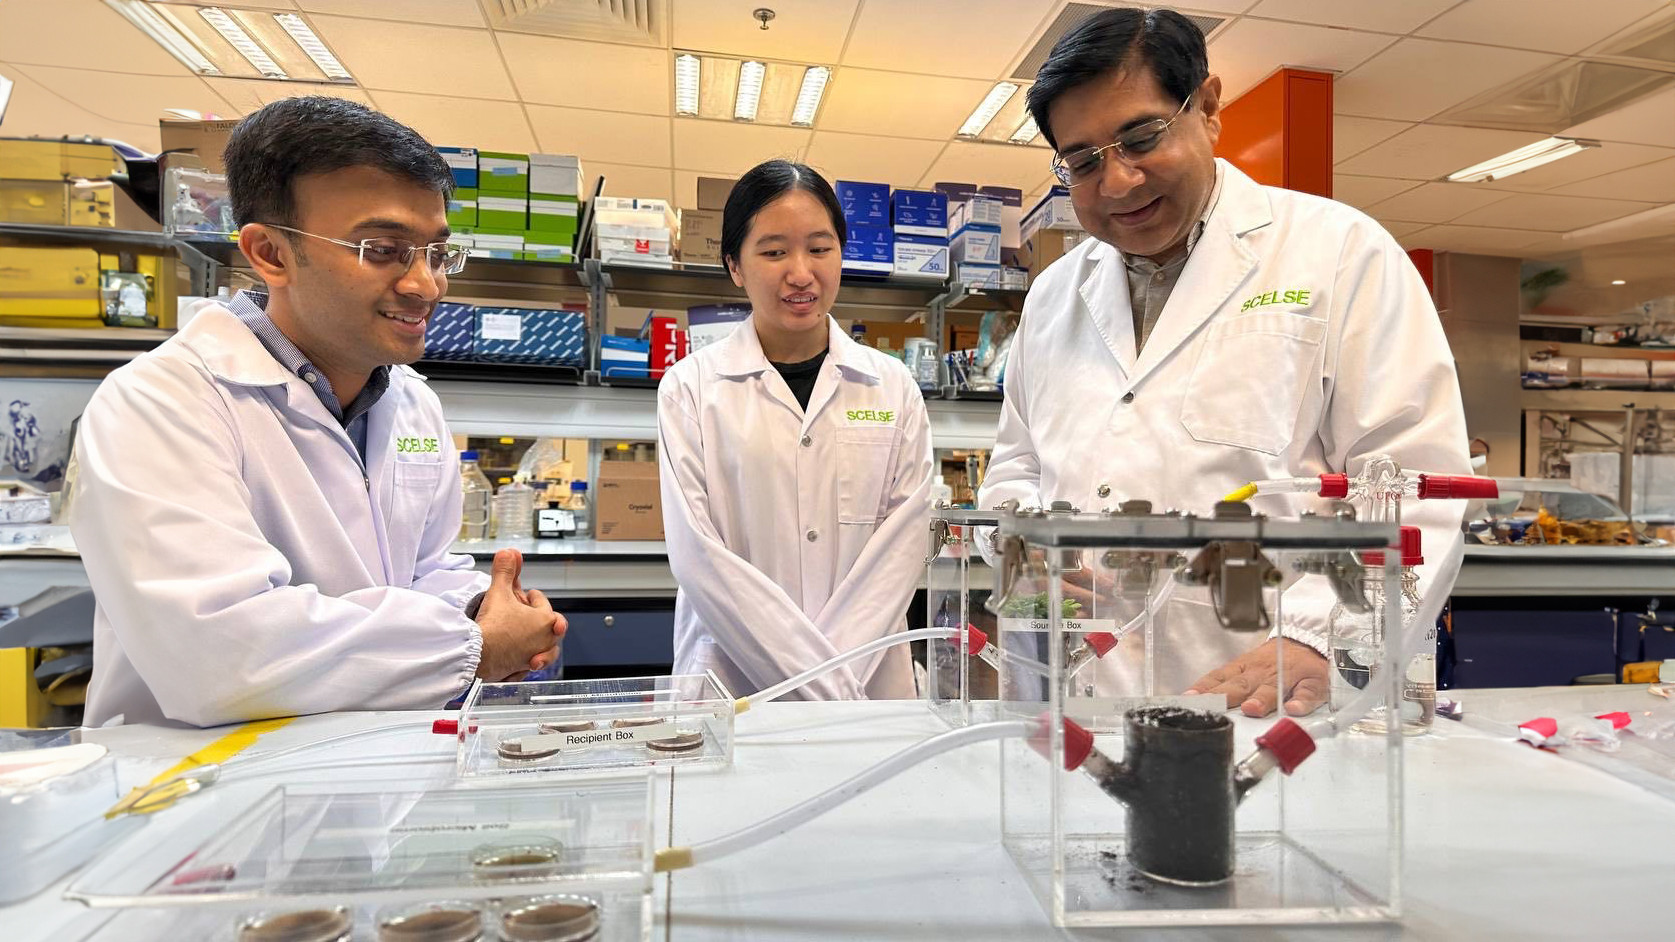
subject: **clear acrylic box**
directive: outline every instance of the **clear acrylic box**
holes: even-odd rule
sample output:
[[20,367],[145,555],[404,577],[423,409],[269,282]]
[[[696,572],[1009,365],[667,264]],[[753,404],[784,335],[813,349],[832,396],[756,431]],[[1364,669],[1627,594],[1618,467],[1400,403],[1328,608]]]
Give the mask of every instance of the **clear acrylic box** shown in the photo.
[[234,221],[229,189],[225,175],[194,167],[168,166],[164,172],[162,199],[163,225],[165,234],[177,238],[216,241],[231,241],[237,239],[238,227]]
[[732,764],[735,700],[712,671],[701,674],[596,680],[476,683],[470,691],[460,713],[456,770],[461,780],[489,781],[661,766],[726,766]]
[[[935,506],[931,512],[929,549],[926,562],[927,627],[955,629],[970,625],[994,637],[996,619],[985,607],[993,577],[976,542],[981,527],[993,527],[998,521],[997,512]],[[930,710],[952,726],[963,726],[992,717],[998,689],[998,673],[975,652],[965,652],[961,638],[934,638],[926,641],[926,678],[923,695]]]
[[186,823],[147,840],[128,840],[74,881],[65,896],[93,907],[123,909],[89,937],[241,939],[239,926],[253,919],[331,913],[353,925],[354,939],[380,939],[378,921],[398,907],[457,900],[461,909],[481,908],[490,919],[495,902],[559,895],[596,907],[601,939],[644,940],[649,936],[653,862],[652,790],[648,771],[569,784],[563,789],[522,785],[418,790],[395,783],[280,786],[266,791],[244,790],[256,800],[208,802]]
[[[1317,751],[1288,776],[1274,770],[1238,798],[1232,764],[1256,751],[1255,739],[1275,726],[1279,716],[1250,720],[1216,700],[1189,712],[1164,708],[1206,668],[1173,645],[1188,620],[1229,618],[1238,627],[1209,635],[1246,650],[1267,641],[1270,625],[1285,625],[1285,607],[1327,607],[1363,570],[1353,551],[1388,547],[1396,538],[1395,526],[1338,519],[1276,520],[1239,516],[1205,518],[1132,512],[1092,514],[1026,512],[1002,516],[997,606],[1042,592],[1047,596],[1046,628],[1001,626],[1001,636],[1020,635],[1034,645],[1047,666],[1046,678],[1005,658],[1000,668],[1004,712],[1048,718],[1047,761],[1037,745],[1013,738],[1001,742],[1003,843],[1057,926],[1201,926],[1376,922],[1397,916],[1401,851],[1401,735],[1346,733],[1319,741]],[[1139,606],[1140,620],[1105,657],[1071,675],[1081,625],[1060,606],[1067,593],[1122,601],[1125,572],[1129,607]],[[1192,766],[1193,781],[1210,790],[1197,793],[1167,778],[1168,764],[1139,717],[1167,717],[1202,753],[1217,758],[1213,767]],[[1199,844],[1198,826],[1231,857],[1227,868],[1205,879],[1189,868],[1167,873],[1151,861]],[[1066,716],[1092,730],[1095,756],[1075,771],[1064,770]],[[1099,754],[1121,769],[1122,779],[1097,780]],[[1399,696],[1399,671],[1388,673],[1387,703]],[[1393,562],[1381,570],[1391,586],[1399,573]],[[1154,709],[1128,714],[1142,703]]]

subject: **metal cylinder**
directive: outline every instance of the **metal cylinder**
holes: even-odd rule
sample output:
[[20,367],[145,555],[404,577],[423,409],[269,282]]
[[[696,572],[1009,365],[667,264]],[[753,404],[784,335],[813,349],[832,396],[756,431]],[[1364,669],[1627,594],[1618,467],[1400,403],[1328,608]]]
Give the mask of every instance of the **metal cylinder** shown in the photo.
[[1135,868],[1150,877],[1173,884],[1204,886],[1222,883],[1232,876],[1234,864],[1234,818],[1238,801],[1233,782],[1233,723],[1224,715],[1170,707],[1136,709],[1127,713],[1122,797],[1127,809],[1127,858]]

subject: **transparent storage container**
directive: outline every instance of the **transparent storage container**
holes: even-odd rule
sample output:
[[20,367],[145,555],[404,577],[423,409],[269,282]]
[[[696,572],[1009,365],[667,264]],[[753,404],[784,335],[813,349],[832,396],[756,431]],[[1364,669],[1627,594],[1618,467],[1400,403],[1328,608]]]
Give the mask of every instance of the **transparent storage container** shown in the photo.
[[[995,618],[985,607],[994,578],[976,540],[998,521],[997,512],[935,506],[931,513],[926,579],[926,626],[954,630],[970,625],[994,638],[996,634]],[[976,652],[966,652],[960,638],[933,638],[926,642],[924,698],[931,711],[953,727],[993,718],[998,686],[998,673]]]
[[330,940],[347,920],[353,939],[414,938],[381,931],[379,922],[413,905],[453,901],[460,908],[481,910],[487,926],[506,903],[556,895],[580,898],[598,907],[599,939],[643,940],[649,937],[653,863],[652,793],[649,773],[640,772],[552,787],[504,784],[482,788],[412,789],[399,783],[361,782],[353,786],[293,785],[249,792],[256,800],[207,803],[188,822],[148,839],[125,842],[73,882],[65,896],[93,907],[123,909],[89,937],[104,940],[144,938],[263,939],[292,937],[245,932],[253,921],[309,922]]
[[0,906],[27,899],[84,864],[108,845],[136,830],[144,821],[130,816],[107,820],[102,815],[121,798],[115,762],[101,745],[68,743],[37,749],[10,749],[28,742],[23,736],[0,735],[0,765],[7,771],[0,779],[0,843],[7,849],[0,857]]
[[735,700],[712,671],[701,674],[595,680],[476,683],[469,692],[460,714],[457,772],[461,780],[490,781],[661,766],[726,766],[732,764]]
[[237,240],[238,227],[234,222],[229,190],[225,175],[194,167],[169,166],[164,172],[162,207],[164,233],[172,237],[195,240],[222,241]]
[[[1190,660],[1176,644],[1228,641],[1243,650],[1266,643],[1271,625],[1287,626],[1285,606],[1328,606],[1362,572],[1351,551],[1391,546],[1396,527],[1334,519],[1270,520],[1230,508],[1213,518],[1131,512],[1091,514],[1026,512],[1000,518],[999,602],[1044,591],[1048,600],[1045,631],[1001,625],[1001,633],[1034,637],[1047,664],[1047,677],[1001,662],[1002,710],[1048,718],[1047,759],[1025,740],[1002,741],[1002,841],[1055,924],[1069,927],[1256,925],[1377,922],[1397,917],[1401,847],[1401,735],[1344,735],[1319,741],[1317,752],[1288,776],[1275,770],[1239,798],[1230,773],[1280,717],[1249,719],[1217,702],[1204,710],[1127,712],[1138,704],[1166,703],[1207,668],[1202,654]],[[1118,586],[1128,572],[1128,588],[1151,587],[1141,622],[1105,658],[1086,665],[1097,672],[1092,684],[1068,671],[1080,625],[1060,607],[1069,588],[1090,582],[1096,602],[1108,578]],[[1126,779],[1101,787],[1092,761],[1066,771],[1064,719],[1079,708],[1093,715],[1094,748],[1121,768]],[[1187,735],[1217,761],[1210,766],[1191,766],[1192,786],[1169,780],[1156,743],[1185,744]],[[1196,871],[1159,868],[1153,854],[1180,855],[1204,840],[1225,852],[1225,869],[1201,880]],[[1147,717],[1183,724],[1162,741],[1144,727]],[[1169,595],[1159,598],[1158,578],[1176,582]],[[1382,571],[1392,588],[1398,573],[1394,563]],[[1399,675],[1389,675],[1390,695],[1399,690]]]

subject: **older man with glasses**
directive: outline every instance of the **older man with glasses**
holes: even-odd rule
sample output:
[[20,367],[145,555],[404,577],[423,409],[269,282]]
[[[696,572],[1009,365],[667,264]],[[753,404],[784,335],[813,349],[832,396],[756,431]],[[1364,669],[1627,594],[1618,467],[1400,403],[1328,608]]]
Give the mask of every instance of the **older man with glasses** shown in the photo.
[[[1387,453],[1407,468],[1449,474],[1470,473],[1461,397],[1450,351],[1425,285],[1394,239],[1369,217],[1331,200],[1257,184],[1213,153],[1222,123],[1220,79],[1209,73],[1204,38],[1193,22],[1170,10],[1109,9],[1086,19],[1057,43],[1027,96],[1031,114],[1056,153],[1052,166],[1090,239],[1054,263],[1033,283],[1011,354],[996,450],[979,498],[984,508],[1010,500],[1042,508],[1059,499],[1089,511],[1135,499],[1202,514],[1247,481],[1359,470],[1371,456]],[[1322,577],[1310,576],[1287,589],[1277,638],[1224,631],[1203,602],[1176,593],[1153,640],[1158,693],[1215,692],[1248,714],[1310,712],[1328,695],[1325,626],[1333,598]],[[1459,567],[1462,501],[1436,501],[1404,508],[1404,522],[1423,527],[1427,563],[1418,572],[1429,599],[1446,597]],[[1137,694],[1147,654],[1135,634],[1099,663],[1101,693]],[[1312,508],[1300,497],[1258,497],[1257,512],[1288,516]],[[1093,599],[1099,586],[1070,584],[1066,591]],[[1286,690],[1277,689],[1282,658]]]
[[80,425],[71,527],[96,596],[94,667],[86,721],[206,725],[327,711],[440,708],[477,678],[502,681],[551,664],[567,624],[540,593],[518,585],[521,557],[509,549],[496,556],[492,579],[474,571],[471,558],[449,553],[462,519],[459,463],[437,397],[408,365],[421,357],[427,320],[466,254],[450,241],[444,206],[452,175],[439,154],[414,131],[363,106],[334,98],[303,97],[270,104],[237,125],[224,156],[241,251],[267,290],[241,292],[225,305],[208,303],[178,336],[113,373],[97,390]]

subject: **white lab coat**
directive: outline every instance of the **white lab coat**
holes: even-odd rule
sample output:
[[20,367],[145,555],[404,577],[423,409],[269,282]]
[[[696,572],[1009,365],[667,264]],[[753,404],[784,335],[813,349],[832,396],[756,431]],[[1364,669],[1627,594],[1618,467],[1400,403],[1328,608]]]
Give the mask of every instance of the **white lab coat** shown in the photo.
[[[663,512],[670,565],[680,586],[675,613],[675,671],[680,674],[713,669],[735,694],[751,693],[905,626],[904,614],[922,573],[933,458],[922,395],[901,361],[855,342],[828,319],[831,343],[805,412],[763,352],[752,321],[671,368],[660,384],[658,410]],[[913,697],[915,689],[907,646],[898,646],[837,669],[789,696],[813,699]]]
[[210,304],[174,339],[111,374],[95,393],[81,422],[71,527],[96,596],[94,666],[86,722],[96,726],[120,714],[130,723],[180,723],[202,726],[327,711],[437,709],[467,688],[477,668],[482,636],[462,607],[488,584],[466,556],[450,554],[462,512],[458,460],[436,396],[408,367],[392,368],[389,388],[369,413],[366,469],[345,431],[304,381],[284,368],[241,321],[219,304]]
[[[1004,404],[995,453],[979,499],[985,508],[1014,497],[1027,507],[1066,499],[1082,510],[1099,510],[1129,499],[1150,499],[1156,508],[1209,514],[1217,500],[1248,481],[1358,470],[1368,455],[1388,452],[1406,469],[1469,475],[1468,441],[1454,362],[1427,288],[1402,249],[1376,222],[1349,206],[1310,195],[1260,185],[1220,160],[1223,181],[1219,199],[1152,334],[1136,358],[1126,268],[1117,249],[1091,239],[1045,270],[1030,290],[1007,370]],[[1180,590],[1156,645],[1158,691],[1177,693],[1205,673],[1265,640],[1265,635],[1224,631]],[[1422,592],[1449,592],[1462,558],[1460,527],[1465,501],[1405,501],[1402,522],[1422,526],[1427,564],[1419,569]],[[1283,620],[1285,634],[1323,650],[1332,597],[1322,577],[1310,576],[1285,591]],[[1143,646],[1127,641],[1101,663],[1102,689],[1134,692]],[[1269,496],[1253,500],[1255,511],[1281,517],[1324,508],[1316,498]]]

